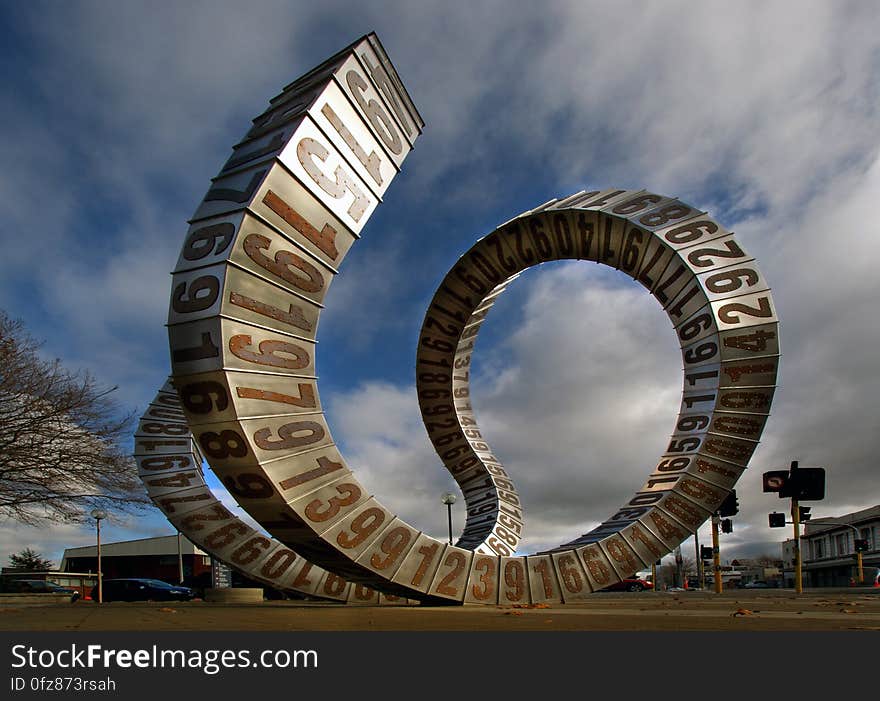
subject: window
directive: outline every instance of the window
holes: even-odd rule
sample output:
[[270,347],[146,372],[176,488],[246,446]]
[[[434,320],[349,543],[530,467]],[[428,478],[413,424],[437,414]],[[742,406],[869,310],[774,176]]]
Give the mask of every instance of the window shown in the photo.
[[824,552],[823,543],[821,538],[812,541],[813,559],[820,559],[824,557]]
[[850,552],[849,543],[849,533],[841,533],[834,536],[835,550],[837,556],[848,554]]

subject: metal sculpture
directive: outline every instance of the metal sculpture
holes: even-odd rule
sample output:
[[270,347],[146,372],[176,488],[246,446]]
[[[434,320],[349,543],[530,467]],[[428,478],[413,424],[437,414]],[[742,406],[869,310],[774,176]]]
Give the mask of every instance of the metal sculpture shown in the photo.
[[[237,146],[195,213],[174,273],[168,322],[173,377],[144,416],[135,439],[138,464],[152,499],[181,531],[221,560],[270,585],[343,600],[505,604],[573,601],[645,568],[686,539],[721,503],[747,465],[763,429],[774,390],[778,359],[776,318],[769,289],[751,257],[711,217],[677,200],[642,191],[614,190],[583,192],[529,210],[478,241],[445,277],[428,310],[419,338],[416,375],[420,406],[429,437],[464,494],[468,516],[460,541],[451,546],[398,519],[359,483],[337,449],[320,406],[315,370],[315,334],[322,304],[332,278],[424,126],[377,38],[371,33],[284,89]],[[587,259],[615,267],[647,287],[670,317],[681,342],[685,372],[681,410],[669,446],[641,490],[598,528],[550,552],[518,557],[523,518],[514,483],[481,434],[469,400],[469,364],[479,328],[497,297],[522,270],[547,260]],[[201,478],[199,449],[237,502],[274,537],[248,527],[215,498]]]

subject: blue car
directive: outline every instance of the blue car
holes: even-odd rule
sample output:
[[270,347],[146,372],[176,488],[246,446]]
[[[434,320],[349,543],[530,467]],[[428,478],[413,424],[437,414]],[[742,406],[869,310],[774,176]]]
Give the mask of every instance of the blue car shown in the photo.
[[[195,596],[195,592],[190,588],[177,585],[172,585],[160,580],[143,578],[122,578],[104,580],[102,596],[104,602],[119,601],[191,601]],[[97,586],[92,589],[91,595],[92,601],[98,601],[98,590]]]

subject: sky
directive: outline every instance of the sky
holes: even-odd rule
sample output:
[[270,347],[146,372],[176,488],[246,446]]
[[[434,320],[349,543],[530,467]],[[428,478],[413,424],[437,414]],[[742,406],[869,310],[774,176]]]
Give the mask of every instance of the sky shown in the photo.
[[[194,209],[252,119],[283,86],[370,30],[377,33],[426,123],[425,130],[332,284],[318,334],[321,395],[334,436],[358,478],[388,507],[414,526],[442,539],[447,525],[441,494],[458,489],[433,452],[420,419],[414,385],[415,347],[424,312],[445,272],[479,238],[522,211],[583,189],[644,188],[705,209],[755,257],[771,286],[779,318],[782,354],[779,387],[761,444],[736,487],[740,505],[732,534],[722,536],[722,559],[781,553],[780,541],[791,533],[768,528],[767,514],[788,504],[761,492],[761,472],[798,463],[827,470],[826,499],[812,504],[814,517],[838,515],[880,503],[876,464],[880,387],[876,349],[880,340],[879,278],[873,261],[880,176],[880,45],[876,2],[780,2],[685,1],[411,2],[276,1],[34,2],[0,8],[0,121],[0,306],[45,343],[41,352],[73,369],[89,370],[129,410],[142,412],[169,372],[166,318],[172,270]],[[680,353],[670,323],[650,294],[620,273],[585,262],[563,262],[528,271],[501,297],[481,330],[472,377],[473,398],[483,432],[517,484],[525,509],[524,554],[566,542],[606,519],[641,485],[663,451],[674,424],[682,385]],[[0,521],[0,559],[29,546],[58,563],[64,548],[93,543],[93,527],[57,524],[38,530]],[[116,514],[102,528],[105,542],[173,533],[158,509],[134,517]],[[453,509],[454,528],[465,521],[462,499]]]

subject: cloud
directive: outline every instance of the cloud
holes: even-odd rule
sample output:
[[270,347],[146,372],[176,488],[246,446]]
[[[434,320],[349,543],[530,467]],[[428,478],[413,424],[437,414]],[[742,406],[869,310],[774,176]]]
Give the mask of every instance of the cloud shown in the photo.
[[[447,529],[446,512],[439,499],[445,491],[454,491],[458,488],[432,449],[421,421],[415,388],[411,386],[398,386],[383,382],[365,382],[349,391],[334,393],[324,398],[328,420],[348,464],[359,481],[387,508],[414,527],[443,539]],[[454,511],[458,527],[464,526],[463,510]]]
[[[531,7],[495,2],[352,5],[341,0],[316,6],[272,0],[249,4],[194,2],[157,9],[147,4],[34,3],[13,8],[4,53],[14,67],[0,93],[1,144],[8,166],[0,176],[3,255],[0,259],[0,302],[67,364],[91,369],[131,407],[145,406],[168,371],[164,321],[171,270],[191,212],[250,120],[287,81],[370,29],[376,29],[427,123],[425,133],[331,289],[320,332],[322,386],[335,435],[382,501],[419,527],[445,533],[440,494],[451,486],[421,428],[411,379],[415,340],[425,305],[445,272],[476,238],[525,208],[591,185],[645,187],[707,209],[756,257],[773,290],[780,317],[783,350],[781,384],[764,439],[739,486],[743,510],[729,544],[771,543],[781,536],[762,525],[777,502],[760,492],[760,472],[800,460],[829,468],[827,509],[836,513],[877,502],[872,454],[876,424],[877,277],[872,269],[878,171],[880,64],[872,2],[802,2],[795,13],[782,4],[751,2],[588,3],[571,1]],[[650,470],[672,425],[680,378],[675,343],[666,321],[643,290],[593,266],[558,265],[525,276],[502,299],[481,333],[476,394],[483,426],[527,500],[527,534],[538,547],[556,544],[607,516]]]
[[[524,290],[506,305],[503,296],[484,325],[487,337],[515,329],[497,346],[483,347],[482,336],[478,342],[473,373],[473,402],[483,433],[505,465],[522,496],[527,515],[523,551],[532,552],[576,536],[603,519],[637,489],[655,463],[674,424],[681,386],[680,361],[676,340],[662,312],[640,286],[601,272],[593,263],[546,265],[515,283]],[[428,442],[420,417],[414,387],[368,382],[349,392],[334,393],[328,400],[328,416],[335,433],[344,440],[349,463],[368,488],[414,526],[437,528],[440,508],[426,510],[452,483]],[[514,306],[525,296],[521,314]]]

